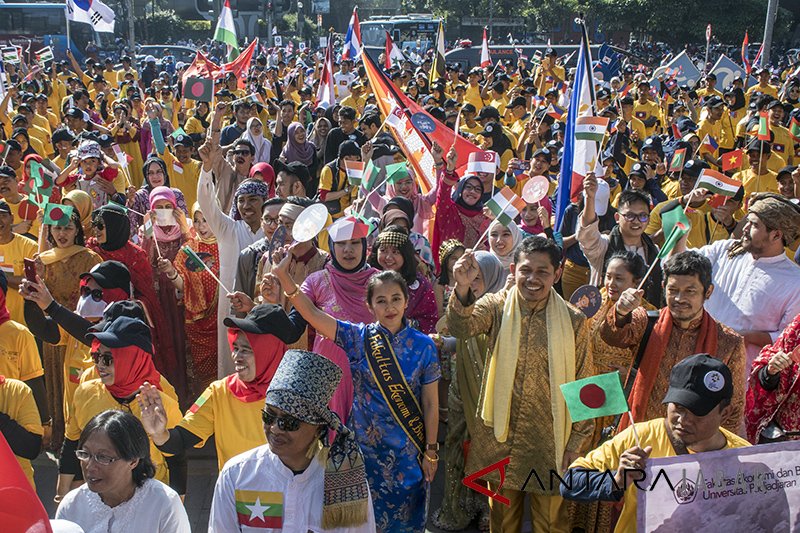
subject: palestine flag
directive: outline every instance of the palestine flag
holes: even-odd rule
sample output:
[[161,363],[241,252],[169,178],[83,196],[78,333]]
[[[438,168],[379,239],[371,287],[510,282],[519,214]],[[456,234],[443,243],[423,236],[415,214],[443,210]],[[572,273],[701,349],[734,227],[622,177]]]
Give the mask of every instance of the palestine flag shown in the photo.
[[279,492],[244,490],[235,490],[235,504],[239,526],[267,529],[282,529],[283,505],[283,493]]
[[628,406],[622,387],[619,373],[615,371],[610,373],[598,375],[560,385],[561,390],[573,423],[589,419],[620,414],[628,411]]

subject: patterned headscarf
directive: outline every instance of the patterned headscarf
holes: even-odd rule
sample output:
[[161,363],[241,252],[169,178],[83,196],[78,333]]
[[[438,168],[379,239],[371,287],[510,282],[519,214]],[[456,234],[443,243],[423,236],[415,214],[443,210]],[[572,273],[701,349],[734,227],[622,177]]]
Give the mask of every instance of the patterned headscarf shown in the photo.
[[356,526],[367,522],[369,494],[363,457],[354,435],[327,406],[341,379],[342,371],[336,364],[321,355],[301,350],[288,350],[283,357],[267,390],[265,402],[308,424],[327,426],[337,432],[332,444],[317,455],[325,464],[323,512],[322,525],[324,529]]
[[240,195],[256,195],[261,196],[265,201],[268,197],[269,191],[268,185],[264,181],[253,179],[249,179],[242,182],[238,187],[234,195],[229,215],[233,220],[241,220],[241,216],[237,207],[237,200]]

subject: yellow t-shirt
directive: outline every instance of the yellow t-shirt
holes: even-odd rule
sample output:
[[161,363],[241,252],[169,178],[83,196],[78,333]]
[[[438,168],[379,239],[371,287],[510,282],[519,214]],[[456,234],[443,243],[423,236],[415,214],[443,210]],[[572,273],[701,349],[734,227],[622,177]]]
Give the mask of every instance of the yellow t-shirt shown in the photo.
[[746,202],[751,193],[760,192],[768,192],[779,193],[776,173],[771,170],[759,177],[752,168],[749,168],[734,174],[733,178],[742,182],[745,192],[744,197]]
[[790,163],[794,155],[794,142],[789,133],[788,129],[782,126],[776,125],[772,125],[770,128],[774,137],[771,147],[773,155],[777,155],[784,160],[784,166]]
[[[347,175],[337,168],[338,178],[338,182],[334,188],[334,178],[330,165],[325,165],[322,169],[320,177],[319,190],[326,190],[330,192],[336,192],[341,191],[348,186]],[[339,212],[330,216],[335,219],[342,217],[346,208],[350,206],[352,200],[352,196],[357,193],[359,187],[353,187],[351,194],[342,196],[339,200],[333,200],[339,202],[340,206]]]
[[474,86],[468,85],[465,94],[464,98],[465,102],[472,104],[477,109],[475,110],[479,112],[482,107],[484,107],[485,103],[481,97],[481,85]]
[[[658,104],[649,100],[645,103],[642,103],[637,100],[634,105],[634,117],[641,121],[644,127],[644,121],[653,117],[659,118],[661,110]],[[647,136],[652,135],[656,129],[656,125],[649,127],[645,126]]]
[[[729,239],[729,234],[725,228],[708,220],[708,208],[706,203],[698,209],[690,208],[686,210],[686,215],[692,225],[688,236],[687,247],[692,248],[698,248],[715,241]],[[650,219],[645,231],[650,236],[663,229],[663,224],[661,218],[661,210],[673,200],[669,200],[656,205],[651,212]],[[683,207],[678,207],[678,209],[683,209]]]
[[251,402],[244,402],[235,397],[226,385],[226,378],[212,382],[186,413],[179,425],[203,440],[195,446],[201,448],[210,436],[214,435],[219,467],[220,471],[227,460],[239,454],[264,444],[266,440],[261,421],[261,410],[264,404],[262,400]]
[[26,381],[44,375],[44,372],[34,337],[27,327],[11,319],[0,325],[0,374],[10,378]]
[[162,156],[166,164],[170,182],[170,186],[179,189],[183,194],[188,208],[191,208],[197,200],[197,186],[202,163],[192,158],[189,163],[182,165],[172,153],[168,147]]
[[[595,469],[601,471],[609,470],[614,473],[619,467],[619,459],[623,452],[637,445],[632,428],[629,427],[613,438],[590,452],[584,457],[578,459],[569,466],[573,468]],[[650,457],[656,458],[677,456],[666,431],[664,418],[659,418],[636,424],[636,429],[640,439],[642,447],[652,446]],[[632,482],[625,492],[623,499],[624,505],[614,532],[625,533],[636,531],[637,503],[637,490]],[[725,449],[750,446],[749,442],[722,428],[718,428],[727,439]]]
[[[24,272],[24,258],[33,258],[38,251],[38,246],[36,242],[26,237],[16,234],[12,234],[12,238],[10,242],[6,244],[0,244],[0,270],[3,270],[6,275],[23,276]],[[23,308],[24,301],[17,290],[7,290],[6,297],[6,305],[10,314],[11,319],[21,324],[25,324]]]
[[[702,142],[707,134],[711,137],[719,144],[722,137],[722,121],[719,120],[713,123],[708,119],[702,119],[698,125],[698,129],[696,133]],[[701,145],[700,152],[703,153],[710,153],[716,157],[718,150],[711,152],[708,148]]]
[[746,91],[745,95],[749,104],[750,101],[753,94],[757,92],[764,94],[768,94],[774,98],[777,98],[777,87],[767,84],[766,86],[762,86],[760,83],[751,87]]
[[[43,430],[39,413],[32,391],[26,384],[19,380],[6,377],[5,382],[0,385],[0,412],[7,414],[14,421],[28,431],[43,436]],[[35,490],[33,470],[30,460],[17,456],[18,462]]]
[[[13,217],[13,224],[16,225],[25,220],[19,213],[20,208],[23,204],[23,200],[27,200],[23,197],[21,201],[16,204],[7,199],[5,200],[8,204],[11,210]],[[27,233],[30,235],[39,235],[39,229],[41,225],[38,219],[33,219],[31,227]],[[27,209],[31,209],[31,212],[36,209],[36,206],[25,201],[24,205],[28,205]]]
[[[136,399],[123,407],[109,392],[100,380],[96,379],[84,382],[76,390],[73,399],[72,417],[66,421],[65,438],[72,440],[78,440],[83,429],[94,416],[107,410],[116,410],[127,411],[141,420],[141,410]],[[150,456],[156,468],[155,479],[168,484],[169,476],[164,454],[150,441]],[[167,416],[167,428],[173,428],[181,419],[181,414],[177,402],[162,391],[160,391],[161,400]]]
[[492,99],[489,104],[489,105],[493,107],[497,110],[501,117],[505,115],[505,110],[509,102],[507,96],[503,95],[500,99]]

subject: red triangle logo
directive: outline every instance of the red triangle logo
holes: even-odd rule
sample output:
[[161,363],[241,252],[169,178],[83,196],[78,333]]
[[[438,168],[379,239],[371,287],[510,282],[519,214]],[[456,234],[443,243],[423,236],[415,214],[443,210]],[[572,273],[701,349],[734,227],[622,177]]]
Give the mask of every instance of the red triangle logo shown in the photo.
[[[510,463],[510,456],[501,460],[465,477],[462,482],[465,486],[482,494],[506,506],[510,506],[510,500],[506,497],[502,496],[499,492],[502,488],[505,478],[505,466]],[[476,483],[476,480],[495,470],[499,470],[500,474],[500,483],[498,487],[498,492],[493,492],[483,485]]]

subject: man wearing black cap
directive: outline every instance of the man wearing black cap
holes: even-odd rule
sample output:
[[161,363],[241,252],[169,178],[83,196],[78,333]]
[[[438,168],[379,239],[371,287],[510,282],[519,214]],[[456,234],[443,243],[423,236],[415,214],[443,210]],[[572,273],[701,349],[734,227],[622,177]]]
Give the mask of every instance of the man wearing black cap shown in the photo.
[[733,178],[741,182],[744,188],[745,203],[753,193],[762,192],[779,193],[776,176],[776,173],[769,169],[768,165],[772,151],[770,142],[754,140],[747,146],[747,155],[749,164],[749,168],[740,171],[734,174]]
[[745,94],[749,104],[752,100],[754,95],[757,93],[768,95],[776,99],[778,95],[778,88],[769,83],[770,77],[769,68],[763,67],[762,68],[754,70],[753,74],[757,76],[758,80],[758,83],[750,87]]
[[777,99],[769,102],[766,106],[769,115],[768,126],[770,130],[772,138],[772,152],[782,160],[782,164],[773,164],[771,169],[776,171],[786,165],[794,164],[795,160],[794,153],[794,148],[795,142],[789,133],[788,129],[781,125],[784,119],[785,109],[782,103]]
[[[647,131],[643,122],[634,116],[634,99],[630,96],[626,96],[620,99],[620,103],[622,116],[620,121],[617,124],[618,133],[623,136],[628,135],[632,144],[637,145],[647,137]],[[625,133],[629,130],[629,133]]]
[[513,118],[509,128],[514,135],[519,139],[525,132],[526,127],[531,117],[527,107],[527,102],[524,96],[516,96],[511,101],[508,107]]
[[634,116],[644,124],[648,136],[655,134],[656,127],[660,122],[660,108],[658,104],[651,99],[651,84],[645,80],[638,82],[637,88],[638,98],[634,106]]
[[483,128],[476,120],[477,112],[476,108],[472,103],[468,102],[461,107],[461,119],[459,127],[460,132],[472,135],[477,135]]
[[481,88],[480,83],[482,79],[482,71],[480,67],[474,67],[469,72],[467,79],[468,83],[464,99],[468,103],[474,106],[476,112],[480,111],[485,104],[485,103],[481,95]]
[[[734,386],[730,370],[724,363],[706,354],[696,354],[688,357],[673,367],[670,376],[668,390],[663,400],[666,406],[666,417],[636,423],[636,433],[629,427],[582,458],[575,461],[565,475],[565,479],[576,479],[571,488],[562,483],[560,489],[564,498],[582,501],[624,501],[622,513],[616,526],[615,532],[627,532],[636,530],[637,489],[632,481],[639,476],[648,458],[665,457],[749,446],[749,442],[719,426],[730,410]],[[604,473],[617,470],[613,479]]]
[[556,85],[566,79],[565,68],[557,64],[558,53],[552,48],[547,48],[541,63],[534,73],[534,82],[539,94],[544,94]]
[[[725,104],[721,97],[714,95],[706,98],[704,105],[707,111],[706,116],[699,122],[698,127],[697,134],[701,141],[707,136],[713,139],[718,143],[722,137],[722,123],[721,119],[725,109]],[[710,152],[707,147],[701,149],[702,156],[705,161],[717,168],[721,166],[719,155],[719,149]]]
[[721,99],[723,95],[720,91],[716,89],[717,79],[716,75],[714,73],[710,73],[705,76],[705,87],[701,88],[697,90],[697,97],[704,101],[709,98],[715,96]]
[[505,114],[505,110],[509,102],[506,93],[506,88],[502,81],[498,80],[491,84],[488,91],[482,92],[482,97],[486,98],[489,102],[489,106],[495,108],[501,117]]
[[798,166],[786,166],[778,172],[776,177],[780,194],[790,199],[797,199],[800,195],[800,187],[797,186],[800,184],[800,171]]

